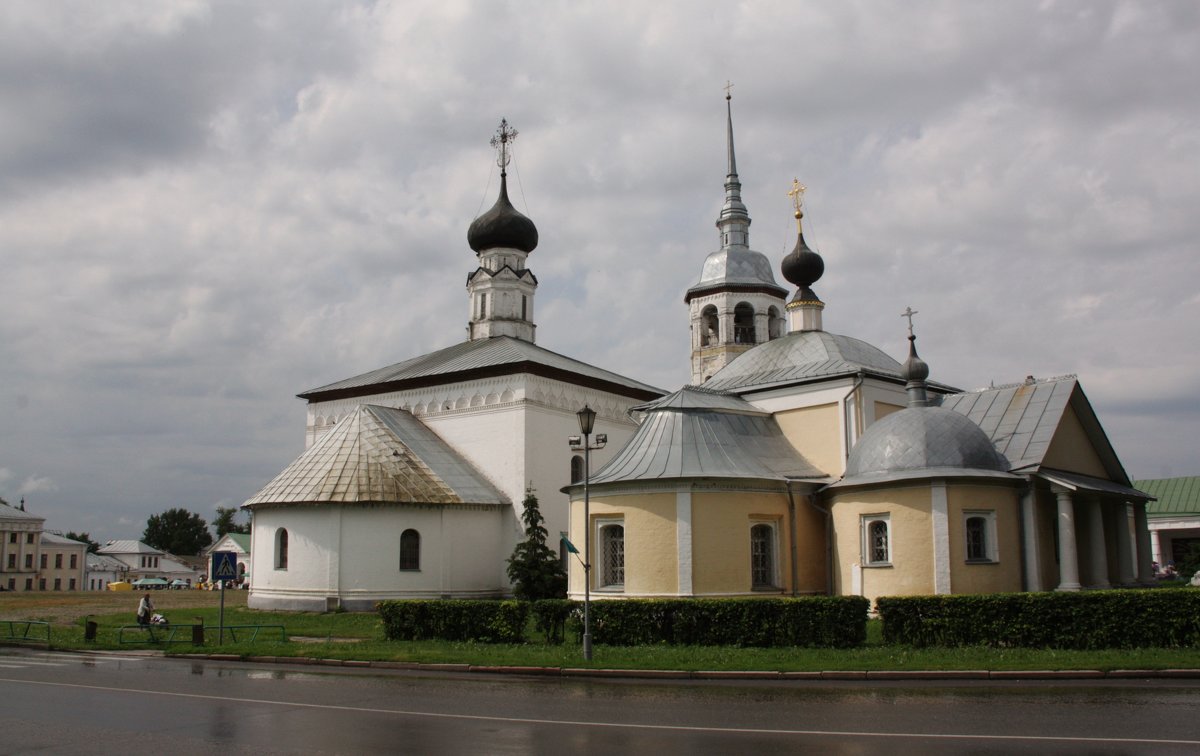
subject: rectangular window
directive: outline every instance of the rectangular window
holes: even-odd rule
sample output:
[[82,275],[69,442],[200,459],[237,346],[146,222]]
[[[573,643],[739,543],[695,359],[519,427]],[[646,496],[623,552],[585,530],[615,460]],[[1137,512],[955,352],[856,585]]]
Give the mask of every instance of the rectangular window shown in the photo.
[[46,591],[46,578],[40,578],[38,582],[38,591]]
[[54,583],[54,591],[61,591],[62,585],[62,578],[55,578]]
[[48,566],[48,554],[43,553],[40,558],[40,567],[45,570]]
[[8,569],[16,569],[17,563],[17,555],[14,553],[10,553],[8,556]]
[[861,524],[862,534],[862,566],[891,566],[890,514],[863,515]]
[[752,589],[772,589],[778,587],[778,582],[776,562],[776,529],[774,523],[760,522],[752,524],[750,529],[751,567]]
[[974,562],[993,563],[998,561],[998,554],[996,538],[995,510],[968,510],[963,513],[964,530],[965,558],[967,562]]
[[8,578],[7,589],[10,591],[15,591],[16,579],[14,578]]
[[25,582],[25,591],[31,591],[32,589],[33,582],[32,578],[27,578]]
[[76,579],[72,577],[69,581],[69,590],[71,591],[75,591],[76,589]]
[[55,555],[55,569],[61,569],[63,565],[63,556],[61,553]]
[[28,569],[33,569],[33,554],[26,554],[25,561],[25,567]]
[[32,533],[28,533],[26,537],[26,543],[29,544],[33,544],[34,542],[34,534]]
[[15,545],[18,541],[18,535],[15,531],[9,534],[9,542]]
[[597,520],[597,538],[600,548],[599,588],[612,590],[623,590],[625,581],[625,557],[623,520],[609,520]]
[[71,554],[69,560],[69,569],[76,569],[78,565],[78,554]]

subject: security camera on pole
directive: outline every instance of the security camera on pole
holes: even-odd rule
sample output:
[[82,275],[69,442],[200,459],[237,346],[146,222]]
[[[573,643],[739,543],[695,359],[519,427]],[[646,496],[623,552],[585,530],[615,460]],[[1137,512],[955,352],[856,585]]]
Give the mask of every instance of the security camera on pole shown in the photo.
[[584,451],[584,554],[583,565],[585,577],[584,630],[582,641],[584,657],[589,662],[592,658],[592,642],[590,630],[590,603],[591,563],[590,552],[591,536],[589,488],[590,470],[590,451],[603,448],[608,440],[606,434],[596,434],[594,445],[590,438],[594,427],[596,412],[586,405],[577,414],[582,436],[570,436],[568,440],[572,451]]

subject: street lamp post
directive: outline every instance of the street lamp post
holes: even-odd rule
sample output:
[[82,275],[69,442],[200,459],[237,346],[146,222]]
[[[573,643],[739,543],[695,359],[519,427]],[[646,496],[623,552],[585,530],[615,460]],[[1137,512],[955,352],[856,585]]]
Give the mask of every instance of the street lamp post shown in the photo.
[[572,450],[582,450],[584,454],[584,554],[583,565],[585,577],[584,629],[582,640],[584,659],[590,661],[592,657],[592,641],[590,629],[590,591],[592,562],[590,556],[591,533],[590,516],[590,450],[604,448],[607,440],[606,434],[596,434],[594,446],[591,442],[591,437],[594,427],[596,412],[585,403],[585,407],[577,412],[582,439],[573,435],[569,440]]

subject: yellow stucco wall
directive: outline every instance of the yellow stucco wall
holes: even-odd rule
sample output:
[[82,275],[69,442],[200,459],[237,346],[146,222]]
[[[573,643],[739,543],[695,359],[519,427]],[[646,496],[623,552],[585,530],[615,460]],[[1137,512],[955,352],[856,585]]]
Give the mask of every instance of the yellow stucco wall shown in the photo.
[[1107,472],[1072,407],[1068,407],[1051,441],[1043,461],[1043,466],[1068,471],[1076,472],[1104,479],[1110,478]]
[[[623,595],[674,595],[678,590],[678,573],[676,523],[676,495],[672,493],[649,493],[620,496],[591,496],[590,507],[591,522],[614,516],[623,517],[625,533],[625,583]],[[570,539],[582,552],[584,548],[583,501],[572,501]],[[606,592],[595,585],[602,565],[593,527],[587,530],[592,537],[593,594],[602,596]],[[569,587],[572,592],[582,593],[584,588],[582,570],[574,560],[570,574]]]
[[901,595],[928,594],[933,592],[933,561],[931,509],[931,494],[927,484],[883,490],[850,490],[834,495],[831,501],[834,526],[834,595],[848,595],[853,593],[853,566],[862,562],[861,519],[864,515],[890,513],[891,567],[863,567],[862,572],[862,594],[872,600],[880,595]]
[[750,528],[759,522],[769,522],[775,524],[776,540],[777,588],[790,590],[790,557],[788,543],[788,506],[786,494],[757,492],[707,492],[692,494],[693,549],[693,592],[697,595],[744,593],[752,591],[751,579]]
[[[980,485],[965,485],[950,483],[947,487],[947,502],[951,580],[951,592],[957,594],[1021,591],[1021,563],[1018,490],[1009,487]],[[985,564],[966,562],[965,511],[995,512],[997,562]]]
[[905,407],[884,402],[876,401],[874,404],[874,419],[876,422],[885,417],[893,413],[904,409]]
[[823,471],[834,476],[840,476],[844,470],[844,461],[842,453],[842,426],[837,402],[778,412],[774,416],[786,438],[807,460]]

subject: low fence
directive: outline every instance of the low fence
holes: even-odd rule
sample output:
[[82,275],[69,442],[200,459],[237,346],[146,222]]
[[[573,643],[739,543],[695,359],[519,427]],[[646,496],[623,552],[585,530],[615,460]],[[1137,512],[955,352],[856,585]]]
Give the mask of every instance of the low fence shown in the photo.
[[32,643],[50,645],[50,623],[46,621],[28,620],[1,620],[0,628],[4,628],[7,632],[0,632],[0,642],[7,643]]

